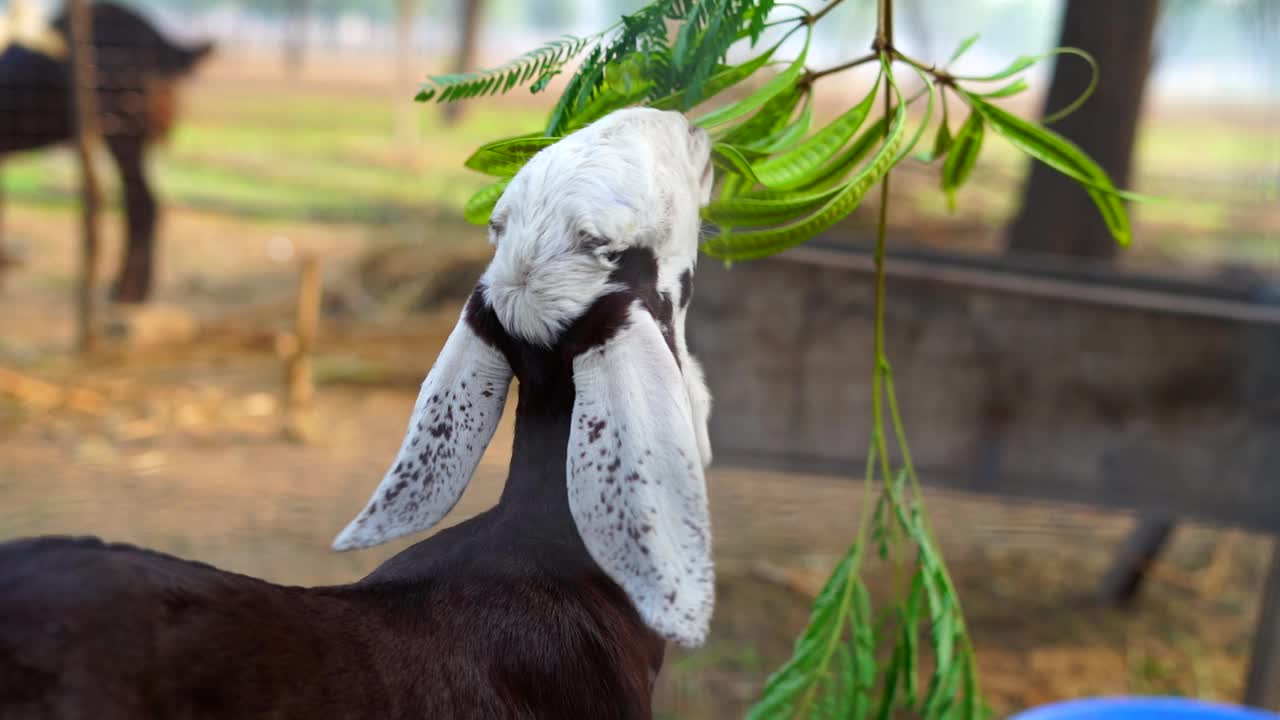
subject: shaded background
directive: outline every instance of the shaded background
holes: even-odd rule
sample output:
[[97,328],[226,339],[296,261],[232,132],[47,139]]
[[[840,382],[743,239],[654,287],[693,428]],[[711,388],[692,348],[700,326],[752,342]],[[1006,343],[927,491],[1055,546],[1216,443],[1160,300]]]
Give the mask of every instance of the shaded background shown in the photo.
[[[556,92],[472,101],[450,125],[441,108],[410,102],[422,74],[450,69],[463,45],[466,3],[350,0],[132,1],[175,40],[215,40],[214,56],[181,88],[181,115],[171,137],[148,158],[161,208],[154,301],[145,311],[111,307],[105,314],[106,346],[89,359],[73,354],[77,166],[65,147],[4,158],[3,249],[13,260],[0,281],[0,369],[40,383],[0,394],[0,539],[43,533],[88,533],[148,546],[284,583],[315,584],[353,581],[406,543],[340,556],[327,551],[332,536],[362,505],[398,445],[415,392],[489,253],[481,230],[462,222],[461,204],[487,181],[461,164],[479,143],[540,128]],[[1089,601],[1133,517],[1072,506],[1014,503],[936,491],[929,505],[972,624],[989,699],[1000,714],[1058,698],[1101,693],[1172,693],[1231,700],[1239,698],[1271,538],[1242,532],[1181,524],[1134,608],[1125,611]],[[1269,0],[1164,0],[1152,30],[1151,74],[1140,106],[1129,187],[1173,200],[1134,207],[1135,241],[1114,263],[1180,277],[1280,280],[1280,32]],[[837,479],[717,469],[709,474],[721,586],[712,640],[699,652],[671,654],[660,683],[663,717],[726,717],[742,713],[771,669],[785,659],[824,575],[853,537],[862,499],[858,484]],[[890,243],[977,254],[1002,253],[1021,207],[1029,165],[1013,148],[990,136],[990,145],[950,214],[933,169],[910,161],[895,174]],[[956,70],[979,73],[1056,45],[1065,3],[1028,0],[898,0],[899,45],[916,56],[943,60],[964,36],[984,34]],[[469,24],[477,30],[468,64],[492,65],[565,32],[594,32],[639,2],[487,2]],[[319,257],[325,286],[315,363],[316,399],[304,418],[291,418],[279,397],[300,256]],[[848,2],[820,29],[812,65],[825,66],[862,51],[873,31],[874,3]],[[456,523],[497,501],[510,447],[510,424],[504,424],[468,492],[445,523]],[[114,272],[122,234],[114,170],[102,156],[107,202],[102,278]],[[852,72],[823,82],[819,109],[829,117],[865,90],[868,78]],[[34,38],[55,5],[33,2],[10,10],[6,38]],[[875,216],[870,201],[828,237],[856,243]],[[1032,94],[1005,102],[1021,114],[1038,114],[1043,97]],[[1031,77],[1034,89],[1049,88],[1051,64]]]

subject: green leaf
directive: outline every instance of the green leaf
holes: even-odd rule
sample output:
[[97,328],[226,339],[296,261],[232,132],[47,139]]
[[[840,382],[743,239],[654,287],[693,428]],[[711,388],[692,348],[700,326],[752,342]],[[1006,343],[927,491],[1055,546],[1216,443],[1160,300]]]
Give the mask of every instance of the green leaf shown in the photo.
[[954,703],[957,686],[960,681],[963,663],[953,663],[946,666],[939,665],[931,681],[929,691],[921,715],[926,718],[932,718],[940,716]]
[[809,623],[797,642],[793,655],[784,666],[768,679],[760,699],[747,715],[749,720],[772,720],[793,715],[796,711],[796,703],[813,693],[825,674],[822,665],[830,660],[843,633],[844,615],[848,609],[852,589],[851,582],[859,557],[856,549],[846,554],[836,567],[815,600]]
[[712,202],[703,208],[702,214],[704,218],[721,226],[758,226],[784,222],[806,214],[816,209],[840,191],[838,187],[816,192],[784,192],[754,193],[730,199]]
[[687,75],[693,64],[694,55],[698,46],[697,40],[701,34],[702,25],[700,19],[713,14],[718,17],[722,8],[718,7],[712,12],[708,12],[710,5],[721,5],[717,0],[695,0],[690,6],[686,12],[677,34],[676,41],[672,48],[672,63],[679,73]]
[[619,87],[610,86],[600,92],[588,102],[565,123],[566,133],[586,126],[615,110],[630,106],[644,99],[652,87],[652,83],[646,81],[629,83],[630,87]]
[[708,113],[695,120],[695,124],[704,128],[711,128],[737,119],[759,108],[779,93],[794,86],[803,72],[812,32],[807,32],[804,46],[801,52],[788,68],[771,79],[754,93],[736,102]]
[[691,67],[677,63],[686,79],[690,104],[697,104],[705,98],[704,86],[719,60],[726,56],[728,49],[738,38],[736,22],[737,18],[730,16],[734,5],[728,0],[706,0],[709,4],[706,11],[708,17],[705,28],[699,35]]
[[951,611],[951,605],[949,600],[944,600],[947,609],[932,619],[931,633],[933,638],[933,642],[937,667],[941,669],[950,667],[954,658],[954,652],[956,632],[954,615]]
[[877,715],[878,720],[887,720],[891,718],[897,696],[899,674],[901,670],[901,647],[895,647],[890,663],[886,669],[885,680],[881,695],[881,701]]
[[[1044,59],[1059,55],[1070,55],[1084,59],[1091,67],[1091,77],[1090,82],[1083,92],[1064,108],[1048,115],[1043,120],[1044,124],[1049,124],[1069,114],[1078,108],[1091,96],[1097,85],[1099,74],[1098,64],[1090,54],[1077,48],[1069,47],[1060,47],[1038,56],[1021,56],[1003,70],[984,76],[955,76],[956,80],[976,82],[992,82],[1006,79],[1031,67]],[[1020,92],[1026,85],[1020,86],[1015,82],[991,93],[976,93],[970,90],[962,90],[967,94],[976,94],[980,97],[1002,97]]]
[[941,157],[945,156],[952,146],[953,140],[949,127],[945,119],[939,126],[935,136],[934,143],[930,152],[921,154],[916,158],[922,162],[929,163]]
[[807,240],[829,227],[852,211],[866,194],[890,169],[902,143],[905,120],[905,104],[898,92],[899,98],[887,137],[867,165],[845,184],[836,195],[811,216],[796,222],[764,230],[723,232],[718,236],[709,239],[702,244],[702,251],[719,259],[734,260],[753,259],[773,254]]
[[1031,67],[1040,61],[1055,53],[1047,53],[1039,56],[1018,56],[1012,63],[1001,70],[988,75],[978,76],[954,76],[959,80],[964,80],[978,82],[991,82],[1006,79]]
[[736,147],[717,142],[712,148],[711,159],[715,165],[729,172],[740,176],[747,180],[749,185],[759,184],[759,181],[754,172],[754,168],[742,152]]
[[556,75],[561,74],[559,69],[543,73],[530,87],[531,94],[536,94],[543,91],[547,87],[550,82]]
[[717,140],[726,144],[739,146],[771,136],[787,127],[801,98],[808,94],[802,89],[797,87],[779,94],[767,102],[751,118],[718,134]]
[[754,166],[755,173],[761,184],[774,189],[787,190],[801,187],[810,182],[823,165],[837,150],[845,145],[861,126],[870,111],[880,85],[879,77],[864,99],[807,139],[799,144]]
[[[807,184],[803,189],[810,190],[824,188],[839,184],[849,173],[884,137],[886,123],[889,118],[882,116],[872,124],[863,130],[853,144],[825,166],[812,182]],[[908,100],[908,105],[927,90],[923,90]]]
[[[826,717],[849,719],[856,718],[865,718],[869,710],[871,687],[862,683],[859,677],[859,661],[855,655],[856,644],[843,643],[836,650],[840,673],[834,691],[836,703],[833,712]],[[875,658],[871,658],[872,671],[874,674]]]
[[836,158],[829,162],[806,188],[826,187],[840,182],[860,162],[870,153],[884,137],[886,121],[886,117],[881,117],[863,131],[851,146],[846,149]]
[[932,115],[935,98],[935,86],[931,77],[921,69],[912,67],[926,87],[922,92],[927,94],[928,99],[926,109],[920,125],[917,130],[895,158],[893,164],[895,165],[908,155],[913,148],[917,145],[926,130]]
[[579,69],[567,83],[561,97],[553,109],[544,134],[550,136],[561,135],[575,112],[581,108],[592,95],[594,89],[590,83],[594,81],[603,80],[604,50],[598,44],[584,59]]
[[949,209],[954,212],[955,204],[955,192],[966,180],[975,164],[981,149],[984,133],[984,121],[981,113],[972,111],[954,139],[951,150],[944,163],[942,171],[942,188],[946,194]]
[[968,95],[971,106],[998,132],[1019,149],[1082,184],[1100,212],[1110,232],[1120,245],[1127,246],[1131,240],[1131,230],[1126,209],[1120,196],[1107,174],[1075,144],[1053,131],[1018,117],[973,95]]
[[854,703],[849,716],[850,720],[863,720],[869,716],[870,712],[870,693],[866,691],[860,691],[854,698]]
[[557,142],[560,138],[539,136],[526,136],[495,141],[479,147],[465,162],[466,167],[495,177],[508,177],[513,175],[534,155],[541,150]]
[[513,87],[523,84],[533,77],[535,73],[539,74],[540,90],[551,76],[601,36],[595,35],[586,37],[565,36],[524,54],[505,64],[492,69],[470,72],[430,76],[415,98],[419,102],[425,102],[435,99],[438,103],[509,91]]
[[1028,89],[1029,85],[1024,78],[1019,78],[1014,81],[996,90],[987,92],[975,93],[980,97],[991,99],[1010,97],[1018,94]]
[[[705,84],[702,90],[703,99],[710,98],[748,78],[769,62],[770,59],[780,46],[780,42],[755,58],[742,64],[732,66],[713,75]],[[692,104],[687,90],[681,90],[652,101],[649,106],[660,109],[679,110],[687,110]]]
[[976,42],[981,35],[975,34],[964,39],[953,53],[947,62],[947,66],[953,63],[966,53]]
[[913,705],[917,702],[918,690],[918,644],[917,629],[911,618],[904,611],[901,629],[904,667],[902,673],[905,680],[904,685],[905,702],[909,705]]
[[744,179],[741,175],[733,174],[727,174],[721,185],[720,194],[721,201],[727,201],[736,196],[741,192],[745,184]]
[[980,703],[981,699],[978,694],[973,658],[965,658],[962,669],[962,693],[963,701],[961,716],[965,720],[979,720],[981,714]]
[[480,190],[471,197],[464,207],[464,219],[473,224],[483,225],[488,223],[492,210],[510,182],[512,178],[504,178]]
[[778,131],[769,135],[759,137],[746,143],[745,148],[750,152],[766,155],[784,150],[791,147],[808,133],[812,120],[812,93],[805,92],[804,97],[804,104],[798,116],[791,122]]

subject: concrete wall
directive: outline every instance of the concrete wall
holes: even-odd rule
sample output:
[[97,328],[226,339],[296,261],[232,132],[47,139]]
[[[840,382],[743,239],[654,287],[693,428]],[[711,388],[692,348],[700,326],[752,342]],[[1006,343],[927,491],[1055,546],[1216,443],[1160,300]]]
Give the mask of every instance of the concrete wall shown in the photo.
[[[920,260],[890,262],[887,345],[913,453],[924,482],[987,493],[1066,500],[1161,513],[1280,533],[1280,307],[1245,301],[1236,292],[1156,282],[1139,283],[1092,272],[1087,278],[1016,273]],[[872,277],[867,256],[848,252],[808,250],[726,269],[711,260],[700,265],[689,323],[690,345],[706,366],[716,403],[711,430],[718,463],[861,476],[870,431],[872,354]]]

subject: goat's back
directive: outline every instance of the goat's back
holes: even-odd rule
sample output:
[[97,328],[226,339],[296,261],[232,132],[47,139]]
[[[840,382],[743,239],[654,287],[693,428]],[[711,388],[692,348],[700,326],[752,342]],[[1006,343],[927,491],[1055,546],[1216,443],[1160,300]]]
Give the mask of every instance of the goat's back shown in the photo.
[[0,51],[0,154],[37,148],[65,140],[71,135],[70,82],[66,63],[35,50],[19,45],[11,45]]
[[[112,2],[95,2],[90,7],[90,25],[100,86],[103,82],[112,87],[120,83],[119,72],[130,70],[166,77],[175,77],[187,74],[211,51],[212,45],[208,42],[188,47],[177,44],[165,36],[150,20],[126,6]],[[70,17],[65,10],[51,22],[52,28],[70,42]]]
[[121,545],[107,545],[94,539],[45,538],[0,545],[0,718],[141,718],[290,717],[344,715],[343,708],[360,707],[358,717],[389,716],[358,634],[361,621],[340,603],[312,597],[302,589],[281,587],[207,566]]
[[0,545],[0,718],[461,718],[542,717],[648,718],[653,675],[661,658],[661,643],[644,628],[618,589],[597,579],[568,578],[505,560],[471,562],[440,580],[419,580],[374,577],[358,585],[315,589],[289,588],[135,548],[86,539],[46,538]]

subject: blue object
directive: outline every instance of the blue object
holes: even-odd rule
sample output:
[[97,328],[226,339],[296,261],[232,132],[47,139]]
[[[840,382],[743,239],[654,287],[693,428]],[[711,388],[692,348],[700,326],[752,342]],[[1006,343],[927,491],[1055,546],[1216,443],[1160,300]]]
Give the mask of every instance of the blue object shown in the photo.
[[1013,716],[1008,720],[1280,720],[1280,715],[1255,709],[1174,697],[1118,697],[1114,698],[1097,698],[1069,701],[1035,708]]

